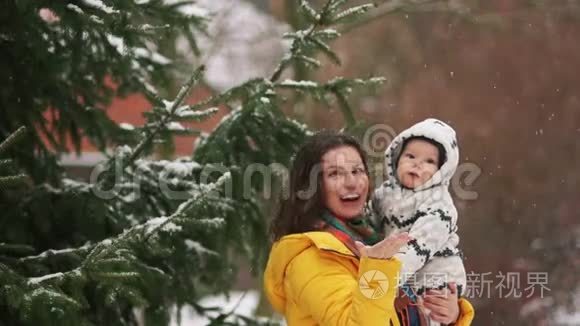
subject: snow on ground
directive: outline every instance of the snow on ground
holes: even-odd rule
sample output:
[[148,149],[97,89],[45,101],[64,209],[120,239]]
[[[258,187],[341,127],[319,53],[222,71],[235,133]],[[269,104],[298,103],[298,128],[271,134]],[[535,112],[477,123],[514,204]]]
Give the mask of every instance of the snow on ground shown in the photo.
[[571,311],[565,307],[557,307],[553,312],[553,320],[555,325],[562,326],[576,326],[580,325],[580,288],[575,294],[573,299],[574,301],[572,305],[574,311]]
[[522,309],[520,311],[520,316],[524,318],[529,318],[535,313],[541,313],[545,312],[549,313],[550,325],[559,326],[576,326],[580,325],[580,301],[580,291],[577,291],[574,296],[572,305],[573,309],[571,310],[567,307],[557,305],[552,297],[538,298],[533,299],[523,305]]
[[580,311],[573,312],[569,312],[563,309],[564,308],[558,308],[554,313],[554,319],[555,325],[562,326],[576,326],[580,325]]
[[[251,290],[246,292],[238,291],[231,291],[229,300],[222,295],[216,296],[209,296],[204,298],[199,301],[199,305],[206,307],[219,307],[224,311],[229,312],[237,306],[235,313],[246,316],[252,316],[259,302],[259,294],[257,290]],[[180,312],[182,326],[201,326],[209,324],[209,319],[198,315],[195,312],[190,306],[184,306]],[[171,319],[170,326],[178,326],[176,313]]]

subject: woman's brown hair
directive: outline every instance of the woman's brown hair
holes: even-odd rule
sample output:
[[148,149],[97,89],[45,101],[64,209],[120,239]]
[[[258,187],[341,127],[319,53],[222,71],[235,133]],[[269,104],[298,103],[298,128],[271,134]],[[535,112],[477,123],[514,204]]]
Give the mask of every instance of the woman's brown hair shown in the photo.
[[[289,192],[283,192],[289,194],[288,198],[281,198],[277,214],[273,219],[270,229],[271,238],[274,242],[289,234],[313,231],[316,222],[324,211],[321,164],[322,158],[328,151],[344,146],[352,147],[358,152],[365,167],[365,171],[368,175],[368,166],[365,152],[354,137],[333,131],[322,131],[310,137],[300,148],[292,161],[289,179]],[[316,173],[316,183],[314,191],[311,195],[306,195],[311,189],[310,181],[312,173]],[[372,188],[369,181],[369,196]]]

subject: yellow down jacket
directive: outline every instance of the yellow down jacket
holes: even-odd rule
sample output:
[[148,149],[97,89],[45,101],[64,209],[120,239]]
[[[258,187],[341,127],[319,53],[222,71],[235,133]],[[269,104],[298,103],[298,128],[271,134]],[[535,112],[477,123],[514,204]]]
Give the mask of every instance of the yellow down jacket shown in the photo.
[[[316,325],[331,326],[355,325],[370,326],[400,326],[394,307],[394,301],[397,291],[397,279],[401,264],[395,257],[387,260],[364,257],[359,260],[343,243],[328,232],[307,232],[307,233],[287,235],[273,244],[264,276],[264,284],[265,292],[274,309],[285,317],[288,326],[312,326]],[[459,299],[460,316],[455,326],[469,326],[474,316],[474,309],[468,301]],[[364,277],[367,281],[376,275],[377,282],[369,288],[379,288],[385,291],[370,293],[363,285],[362,290],[358,280]]]

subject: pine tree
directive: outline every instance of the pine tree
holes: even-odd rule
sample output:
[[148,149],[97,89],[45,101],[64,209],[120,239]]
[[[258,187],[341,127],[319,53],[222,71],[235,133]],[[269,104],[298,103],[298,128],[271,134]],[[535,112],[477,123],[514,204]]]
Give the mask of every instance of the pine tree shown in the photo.
[[[256,275],[262,270],[268,246],[264,208],[270,189],[270,176],[280,185],[292,154],[310,132],[306,127],[286,116],[280,108],[288,91],[304,93],[322,101],[335,97],[349,129],[357,125],[347,98],[353,88],[373,86],[382,82],[382,78],[360,79],[336,78],[327,82],[280,80],[284,71],[296,64],[311,68],[320,67],[319,54],[338,64],[340,60],[328,43],[341,35],[332,27],[348,22],[365,13],[372,5],[344,8],[346,0],[329,0],[317,11],[306,1],[301,1],[300,10],[310,24],[306,28],[286,35],[292,42],[291,50],[269,78],[258,78],[193,105],[183,104],[188,92],[203,76],[203,67],[198,67],[172,100],[165,99],[150,84],[169,78],[167,61],[154,51],[145,50],[149,38],[164,30],[165,23],[178,23],[187,34],[204,20],[184,13],[178,9],[189,2],[161,1],[113,1],[86,0],[76,3],[22,1],[9,3],[7,20],[12,28],[1,32],[3,47],[13,46],[2,66],[10,77],[2,92],[0,109],[2,138],[8,139],[0,148],[10,147],[9,155],[36,182],[11,186],[10,176],[0,178],[0,304],[0,325],[137,325],[135,309],[140,309],[148,325],[167,325],[173,306],[192,305],[201,315],[213,310],[198,304],[198,299],[207,294],[228,293],[237,272],[236,256],[246,257]],[[42,140],[44,136],[56,150],[65,150],[67,135],[77,140],[80,134],[86,135],[102,149],[111,144],[119,144],[114,154],[94,172],[89,183],[72,181],[61,174]],[[180,121],[202,121],[216,112],[215,107],[221,103],[235,108],[211,134],[202,136],[192,157],[168,161],[153,161],[143,158],[153,150],[154,143],[171,141],[174,134],[195,132],[180,125]],[[124,135],[100,108],[114,96],[131,90],[144,91],[152,105],[146,124]],[[249,325],[265,323],[223,311],[212,323]],[[28,136],[16,147],[8,135],[21,124],[28,127]],[[45,126],[42,114],[47,110],[56,113],[53,128]],[[37,16],[41,9],[49,10],[57,21],[48,22]],[[0,175],[21,175],[13,165]],[[37,52],[40,43],[47,46],[44,52]],[[106,82],[106,76],[114,80],[115,88]],[[42,174],[47,165],[57,168]],[[22,108],[18,114],[11,107]]]
[[30,132],[29,137],[10,153],[37,182],[49,181],[56,182],[58,168],[51,150],[66,151],[68,143],[72,144],[75,150],[79,152],[81,136],[88,137],[97,148],[104,151],[110,143],[129,142],[132,135],[115,124],[107,116],[104,110],[114,96],[120,96],[137,91],[152,96],[157,92],[152,84],[162,87],[169,82],[173,65],[172,61],[160,54],[156,44],[159,40],[183,33],[191,40],[192,47],[196,50],[194,31],[204,29],[207,18],[190,12],[191,1],[150,0],[136,1],[132,0],[112,1],[91,0],[73,1],[49,1],[9,0],[3,2],[0,14],[0,72],[3,77],[0,82],[0,140],[5,138],[20,126],[26,126]]

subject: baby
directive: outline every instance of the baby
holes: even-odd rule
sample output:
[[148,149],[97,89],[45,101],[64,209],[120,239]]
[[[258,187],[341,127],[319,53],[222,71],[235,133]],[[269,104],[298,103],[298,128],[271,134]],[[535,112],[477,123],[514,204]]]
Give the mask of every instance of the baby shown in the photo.
[[[449,282],[457,283],[458,294],[465,288],[466,274],[460,252],[458,248],[459,238],[457,234],[457,212],[448,188],[451,179],[458,165],[459,153],[455,132],[450,126],[436,119],[427,119],[405,130],[394,139],[387,149],[385,162],[386,180],[375,192],[372,204],[375,217],[384,229],[386,236],[395,233],[408,232],[413,239],[396,257],[402,261],[401,285],[406,284],[420,296],[426,289],[446,287]],[[430,325],[439,325],[431,320]]]

